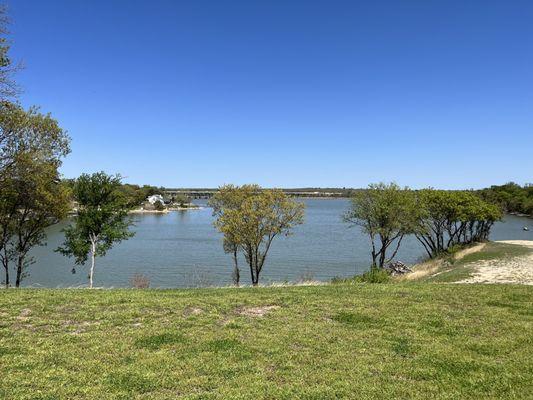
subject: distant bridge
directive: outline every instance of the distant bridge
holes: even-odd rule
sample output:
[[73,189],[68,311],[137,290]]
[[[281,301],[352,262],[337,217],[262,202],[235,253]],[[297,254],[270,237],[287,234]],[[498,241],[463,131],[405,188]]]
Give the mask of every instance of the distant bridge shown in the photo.
[[[185,195],[190,198],[197,199],[207,199],[211,198],[214,194],[218,192],[218,189],[165,189],[163,193],[167,196]],[[282,189],[284,193],[290,196],[295,197],[318,197],[322,198],[341,197],[347,197],[348,194],[347,190],[340,189],[339,191],[302,191],[287,189]]]

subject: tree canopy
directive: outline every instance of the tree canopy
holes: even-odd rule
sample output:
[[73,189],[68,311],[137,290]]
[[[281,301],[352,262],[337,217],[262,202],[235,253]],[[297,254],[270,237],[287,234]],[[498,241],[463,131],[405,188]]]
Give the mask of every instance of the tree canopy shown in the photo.
[[[385,183],[372,184],[364,191],[355,192],[351,200],[351,207],[343,216],[344,220],[350,224],[360,226],[365,233],[369,236],[371,244],[372,267],[382,267],[396,256],[405,235],[416,232],[416,218],[418,211],[415,197],[412,192],[406,188],[402,188],[394,183],[386,184]],[[386,255],[392,247],[392,254]]]
[[107,175],[103,171],[91,175],[83,174],[76,180],[73,186],[73,197],[77,204],[77,214],[74,224],[65,229],[65,243],[56,250],[64,255],[75,258],[76,264],[85,264],[89,256],[91,256],[91,265],[89,275],[89,286],[92,288],[95,263],[95,258],[103,256],[116,243],[129,238],[134,234],[128,229],[133,223],[128,217],[129,204],[119,190],[121,182],[120,176]]
[[23,154],[29,154],[37,162],[48,162],[60,167],[62,158],[70,152],[70,139],[65,131],[61,129],[57,121],[48,114],[41,114],[38,108],[34,106],[25,111],[20,105],[5,102],[0,104],[0,180],[8,171],[10,166],[15,162],[18,155]]
[[513,182],[510,182],[506,184],[497,186],[496,185],[483,189],[478,192],[482,198],[489,202],[499,205],[504,211],[511,213],[519,213],[526,214],[533,217],[533,184],[526,184],[522,186]]
[[474,192],[460,191],[450,191],[426,189],[418,192],[419,204],[419,229],[417,229],[416,236],[430,257],[434,257],[456,245],[462,245],[474,242],[487,240],[492,225],[502,217],[501,209],[497,205],[486,202]]
[[250,269],[251,281],[254,286],[258,284],[260,275],[263,269],[268,252],[274,239],[278,236],[291,234],[295,226],[303,223],[304,213],[304,205],[290,198],[280,190],[273,189],[265,190],[256,185],[245,185],[241,187],[229,185],[220,188],[219,195],[215,197],[211,203],[213,207],[213,212],[216,217],[215,225],[224,235],[225,241],[224,245],[226,249],[242,251]]
[[24,274],[24,269],[31,262],[26,257],[32,247],[43,243],[45,239],[44,229],[65,216],[68,208],[68,195],[60,181],[58,169],[64,156],[69,152],[69,138],[50,115],[41,115],[35,107],[26,111],[18,105],[3,102],[0,106],[0,257],[5,273],[4,283],[7,287],[10,283],[9,267],[10,261],[16,261],[16,286],[19,286]]

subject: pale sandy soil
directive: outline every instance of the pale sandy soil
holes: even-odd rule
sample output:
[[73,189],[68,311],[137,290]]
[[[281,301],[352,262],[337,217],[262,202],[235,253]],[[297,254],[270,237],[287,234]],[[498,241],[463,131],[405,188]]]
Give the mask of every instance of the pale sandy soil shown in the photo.
[[138,209],[134,209],[127,212],[130,214],[165,214],[169,212],[169,210],[168,209],[160,210],[152,210]]
[[[458,283],[513,283],[518,284],[533,285],[533,253],[524,256],[514,257],[508,259],[504,259],[481,261],[474,267],[476,270],[470,278],[457,282]],[[501,241],[501,243],[505,243],[524,246],[533,248],[533,241],[523,240],[513,240],[509,241]]]
[[192,207],[172,207],[166,208],[162,210],[149,210],[140,208],[131,210],[128,212],[131,214],[165,214],[174,211],[180,211],[199,210],[204,208],[198,206],[194,206]]
[[[399,280],[418,280],[430,276],[435,276],[439,274],[448,271],[446,270],[439,272],[437,271],[443,268],[443,261],[440,259],[433,259],[425,262],[416,266],[413,272],[400,277],[399,276]],[[454,255],[454,259],[458,260],[464,257],[469,254],[477,252],[482,250],[486,246],[485,242],[460,251]],[[453,268],[450,264],[449,269]]]

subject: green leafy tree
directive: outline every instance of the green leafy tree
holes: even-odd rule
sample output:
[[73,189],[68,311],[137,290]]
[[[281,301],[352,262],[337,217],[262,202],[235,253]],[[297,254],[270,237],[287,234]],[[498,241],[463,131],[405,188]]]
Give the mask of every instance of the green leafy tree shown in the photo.
[[5,6],[0,6],[0,260],[5,272],[4,282],[7,288],[10,284],[9,267],[11,261],[16,261],[16,286],[19,286],[25,274],[24,268],[32,262],[27,255],[33,246],[42,245],[46,237],[44,230],[47,226],[56,222],[64,216],[68,207],[68,194],[60,183],[58,169],[64,156],[69,153],[69,138],[50,115],[42,115],[35,106],[26,111],[18,104],[10,103],[20,90],[12,78],[15,71],[19,69],[21,65],[15,65],[9,55],[10,45],[7,35],[9,22]]
[[0,186],[0,260],[4,273],[4,278],[3,283],[7,289],[10,285],[10,263],[15,259],[15,255],[11,240],[13,236],[13,232],[15,224],[15,217],[18,210],[18,206],[17,202],[18,198],[16,190],[13,184],[4,177]]
[[446,240],[447,227],[450,226],[449,221],[454,219],[456,214],[456,207],[453,196],[451,192],[441,190],[425,189],[418,193],[421,206],[419,217],[419,225],[420,229],[416,232],[416,237],[423,246],[430,257],[434,257],[447,249]]
[[451,246],[468,244],[474,242],[487,240],[494,222],[500,220],[502,215],[500,207],[484,200],[474,193],[465,191],[449,191],[429,189],[425,189],[418,192],[419,222],[415,235],[431,258],[447,251]]
[[[231,184],[220,187],[218,191],[210,198],[209,203],[213,210],[213,216],[219,219],[223,216],[225,211],[230,210],[236,210],[240,208],[244,200],[261,191],[261,188],[257,185],[244,185],[240,187]],[[237,238],[233,236],[233,232],[228,230],[224,232],[223,247],[225,253],[232,255],[233,263],[233,267],[232,278],[234,285],[239,286],[240,282],[240,272],[238,260],[238,255],[240,251],[239,243],[237,242]]]
[[8,287],[10,283],[9,266],[11,261],[16,261],[16,286],[19,286],[24,275],[24,269],[31,261],[26,257],[30,249],[34,246],[43,244],[45,239],[44,229],[63,217],[68,207],[68,195],[59,180],[58,170],[62,159],[69,151],[69,138],[50,115],[40,114],[36,108],[31,108],[27,111],[15,104],[4,103],[0,105],[0,260],[5,272],[4,284]]
[[65,240],[62,246],[57,249],[61,254],[74,258],[77,265],[85,264],[90,256],[89,287],[93,288],[93,281],[96,257],[104,256],[114,244],[132,237],[134,233],[129,230],[132,222],[128,215],[129,207],[128,202],[120,192],[121,179],[119,175],[114,176],[108,175],[103,172],[91,174],[83,174],[75,182],[73,188],[73,195],[78,207],[74,224],[65,229]]
[[[281,235],[287,236],[291,234],[295,226],[303,223],[304,213],[304,205],[290,198],[280,190],[263,190],[255,185],[246,185],[242,187],[232,186],[221,188],[221,192],[227,192],[219,197],[219,204],[212,202],[216,218],[215,225],[224,235],[226,241],[224,245],[226,249],[242,251],[250,269],[252,285],[257,286],[270,248],[275,238]],[[223,196],[227,196],[225,200],[221,200]]]
[[148,197],[154,194],[162,194],[158,188],[152,186],[144,185],[142,188],[138,185],[126,184],[122,184],[119,189],[119,190],[123,195],[126,199],[129,206],[133,208],[140,206]]
[[478,192],[483,199],[499,206],[506,212],[511,213],[521,213],[533,216],[533,186],[530,184],[526,184],[521,186],[513,182],[510,182],[503,185],[497,186],[492,186],[489,188],[483,189]]
[[[9,260],[9,253],[15,262],[16,274],[15,286],[19,287],[26,274],[26,267],[34,261],[28,258],[28,252],[35,246],[42,245],[46,240],[45,228],[60,221],[67,215],[69,208],[69,200],[68,193],[60,183],[56,165],[52,163],[35,162],[30,154],[23,154],[17,161],[9,176],[4,181],[4,185],[13,195],[7,200],[13,212],[9,215],[9,221],[8,231],[10,235],[4,255],[7,255],[6,264]],[[5,284],[9,286],[9,275],[6,275]]]
[[[355,192],[351,200],[351,208],[343,216],[344,221],[352,225],[360,226],[365,233],[369,236],[371,243],[372,268],[381,268],[395,257],[405,236],[415,231],[416,227],[417,203],[413,192],[406,188],[401,188],[395,183],[386,184],[380,183],[378,184],[370,184],[367,190]],[[388,257],[387,253],[390,249],[394,249]]]
[[184,207],[191,202],[189,198],[186,195],[182,194],[178,194],[174,196],[173,201],[174,203],[179,205],[179,207]]
[[60,128],[57,121],[48,114],[42,114],[37,107],[32,107],[27,110],[18,105],[9,103],[0,103],[0,183],[4,176],[9,173],[9,169],[16,161],[19,154],[31,154],[35,162],[54,162],[58,168],[61,164],[61,159],[70,152],[70,139],[65,131]]

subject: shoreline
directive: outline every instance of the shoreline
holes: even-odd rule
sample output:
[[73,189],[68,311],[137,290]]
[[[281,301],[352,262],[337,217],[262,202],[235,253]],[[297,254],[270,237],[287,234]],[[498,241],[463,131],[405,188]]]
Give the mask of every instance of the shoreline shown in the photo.
[[180,211],[192,211],[201,210],[205,208],[200,206],[196,206],[194,207],[175,207],[167,208],[163,210],[153,210],[139,209],[135,209],[128,211],[128,214],[167,214],[171,212]]

